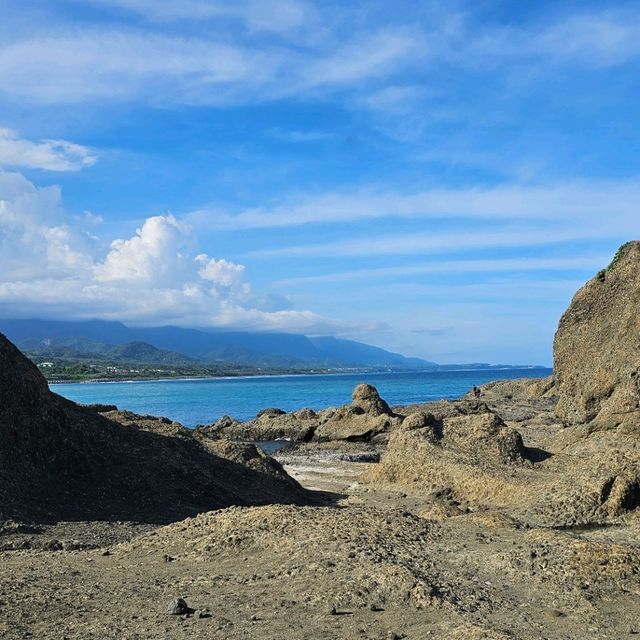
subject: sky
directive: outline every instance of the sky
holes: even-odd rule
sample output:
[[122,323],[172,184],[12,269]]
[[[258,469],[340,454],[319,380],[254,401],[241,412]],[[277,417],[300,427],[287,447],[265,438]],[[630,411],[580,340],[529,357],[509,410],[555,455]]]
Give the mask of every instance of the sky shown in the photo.
[[554,329],[576,290],[610,261],[619,244],[640,237],[640,10],[637,2],[544,1],[281,0],[4,0],[0,25],[0,316],[69,319],[103,318],[138,325],[174,325],[341,336],[444,363],[551,364]]

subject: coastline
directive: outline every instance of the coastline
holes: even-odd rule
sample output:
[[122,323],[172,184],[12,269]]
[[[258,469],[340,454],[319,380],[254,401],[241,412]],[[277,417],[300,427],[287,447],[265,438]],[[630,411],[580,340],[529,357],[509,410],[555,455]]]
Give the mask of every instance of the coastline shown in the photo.
[[136,378],[109,379],[104,378],[85,380],[81,379],[67,380],[47,380],[48,386],[57,385],[80,384],[129,384],[159,382],[211,381],[222,380],[297,378],[308,376],[330,376],[334,377],[361,374],[374,375],[411,374],[428,373],[432,374],[443,373],[442,374],[497,371],[544,371],[549,375],[553,372],[553,368],[541,365],[504,366],[492,365],[485,368],[448,368],[444,366],[440,368],[396,370],[383,370],[355,369],[335,371],[304,371],[293,373],[252,374],[210,376],[184,376]]

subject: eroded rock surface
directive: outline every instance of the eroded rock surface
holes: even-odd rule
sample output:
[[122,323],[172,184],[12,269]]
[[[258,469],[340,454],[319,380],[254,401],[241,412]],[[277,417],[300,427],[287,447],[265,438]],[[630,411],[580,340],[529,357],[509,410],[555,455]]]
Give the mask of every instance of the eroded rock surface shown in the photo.
[[289,413],[273,408],[259,412],[255,419],[242,423],[226,416],[213,425],[204,428],[205,432],[211,435],[217,434],[240,440],[289,440],[293,442],[303,442],[318,441],[386,442],[393,427],[401,422],[401,417],[395,414],[381,397],[375,387],[367,384],[360,384],[355,387],[352,396],[352,403],[341,407],[332,407],[317,412],[308,408]]
[[236,504],[263,504],[276,501],[303,503],[308,499],[303,489],[285,473],[280,466],[250,445],[225,444],[193,432],[169,420],[111,410],[101,413],[89,407],[82,407],[50,392],[38,369],[4,337],[0,335],[0,518],[53,519],[111,519],[165,522],[208,509]]
[[527,429],[530,445],[526,446],[519,431],[510,427],[483,402],[474,399],[454,402],[441,402],[421,405],[422,411],[409,415],[392,433],[388,447],[379,464],[370,471],[369,478],[374,484],[401,487],[416,494],[442,496],[471,511],[501,509],[532,526],[585,526],[607,522],[640,506],[640,452],[631,438],[612,439],[601,433],[567,438],[561,426],[548,427],[546,422],[534,423]]
[[554,365],[556,388],[558,396],[557,415],[566,424],[595,422],[599,428],[618,428],[640,431],[640,242],[631,242],[620,248],[610,265],[578,291],[560,322],[554,344]]

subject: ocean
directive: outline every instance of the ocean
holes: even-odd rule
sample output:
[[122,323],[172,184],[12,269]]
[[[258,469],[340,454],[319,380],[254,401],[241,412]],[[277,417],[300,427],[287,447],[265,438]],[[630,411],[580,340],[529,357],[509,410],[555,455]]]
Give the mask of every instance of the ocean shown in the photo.
[[307,407],[318,409],[350,403],[352,389],[359,383],[373,384],[390,405],[406,404],[441,399],[454,399],[465,393],[474,385],[480,385],[492,380],[525,377],[542,377],[552,374],[551,368],[526,368],[524,369],[359,373],[320,375],[295,375],[233,378],[184,379],[149,381],[64,384],[51,384],[53,391],[76,402],[114,404],[119,408],[137,413],[168,417],[190,427],[200,424],[210,424],[226,414],[241,420],[252,419],[260,409],[275,407],[288,411]]

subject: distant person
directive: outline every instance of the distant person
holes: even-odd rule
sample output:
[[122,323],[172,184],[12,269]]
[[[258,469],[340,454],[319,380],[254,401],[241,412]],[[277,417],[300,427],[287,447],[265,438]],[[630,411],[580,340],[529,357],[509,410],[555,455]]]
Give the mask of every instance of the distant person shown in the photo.
[[475,385],[474,384],[472,391],[474,397],[479,398],[481,395],[481,390]]

